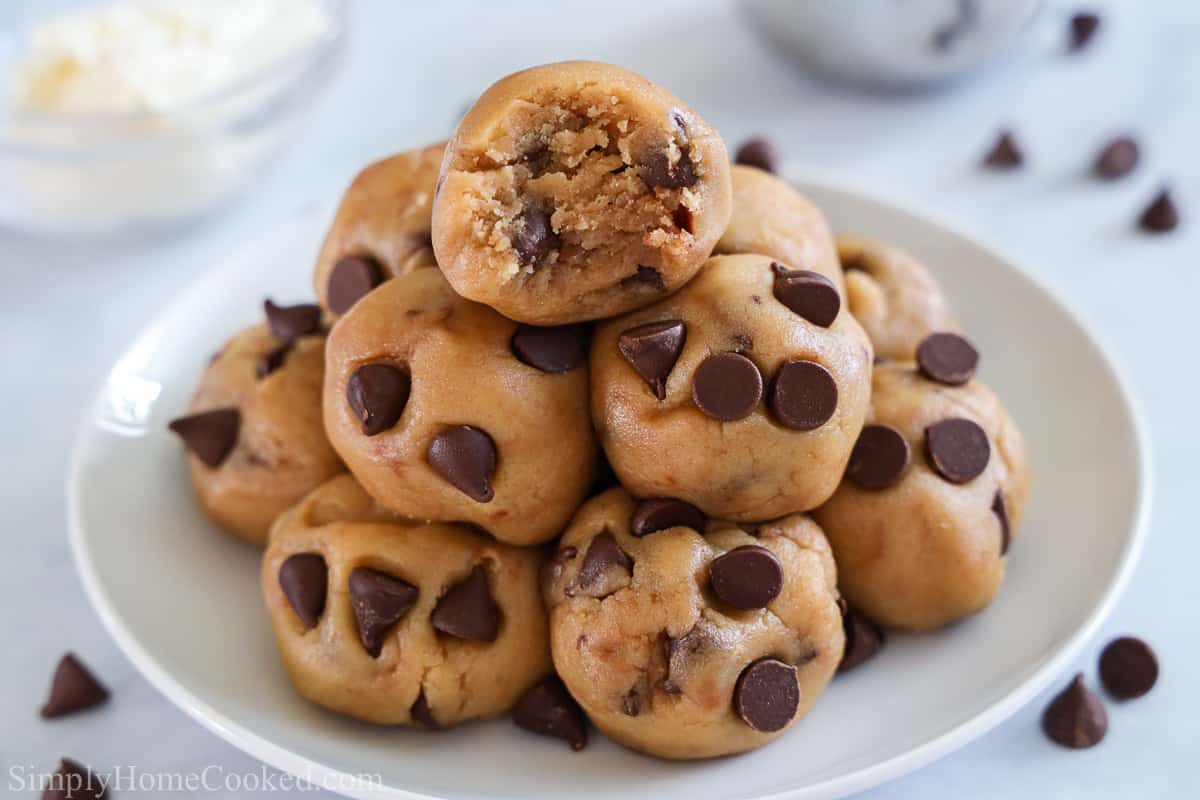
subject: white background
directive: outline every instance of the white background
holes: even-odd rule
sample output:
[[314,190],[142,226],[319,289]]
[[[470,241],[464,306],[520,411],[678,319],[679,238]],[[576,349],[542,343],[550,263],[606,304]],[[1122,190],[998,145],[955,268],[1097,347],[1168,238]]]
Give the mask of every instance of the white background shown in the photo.
[[[1104,28],[1089,51],[1068,57],[1062,52],[1068,6],[1049,6],[1023,48],[997,67],[936,93],[899,96],[866,95],[809,79],[754,36],[734,4],[670,0],[594,3],[397,2],[358,0],[345,62],[298,145],[251,199],[177,239],[117,246],[39,242],[0,233],[0,388],[0,633],[5,644],[0,669],[0,786],[8,785],[10,770],[51,770],[63,754],[104,770],[131,763],[146,771],[187,772],[218,764],[226,772],[258,772],[260,767],[166,703],[130,666],[108,638],[84,598],[71,563],[64,522],[64,478],[74,428],[115,356],[163,303],[217,260],[306,201],[335,194],[370,159],[445,137],[468,102],[497,76],[537,62],[584,57],[613,61],[643,72],[685,98],[722,131],[732,146],[755,132],[775,139],[790,171],[877,194],[957,226],[1040,277],[1080,314],[1127,370],[1150,422],[1157,479],[1151,535],[1140,566],[1111,619],[1075,666],[1094,680],[1096,654],[1111,636],[1130,631],[1155,644],[1164,669],[1157,688],[1145,699],[1109,707],[1110,731],[1102,745],[1084,753],[1063,751],[1046,742],[1037,727],[1044,696],[994,731],[952,756],[869,794],[879,798],[1100,797],[1183,797],[1200,792],[1195,762],[1200,734],[1198,516],[1200,441],[1196,330],[1200,296],[1200,15],[1192,2],[1165,0],[1091,4],[1104,12]],[[36,716],[55,663],[65,649],[77,651],[114,691],[107,708],[73,718],[44,723]],[[1145,158],[1133,177],[1102,185],[1086,174],[1096,149],[1110,134],[1129,131],[1140,137]],[[1181,205],[1182,229],[1154,239],[1133,229],[1137,213],[1165,180]],[[978,170],[977,163],[999,125],[1012,125],[1028,154],[1027,169],[1003,176]]]

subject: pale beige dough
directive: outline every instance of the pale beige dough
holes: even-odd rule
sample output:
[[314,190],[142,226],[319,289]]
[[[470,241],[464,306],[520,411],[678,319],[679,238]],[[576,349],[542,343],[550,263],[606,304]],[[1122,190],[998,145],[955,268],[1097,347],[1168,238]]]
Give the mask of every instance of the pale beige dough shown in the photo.
[[[794,515],[757,527],[757,538],[731,523],[711,521],[703,533],[684,527],[673,527],[638,538],[630,534],[635,501],[622,489],[613,489],[585,503],[563,536],[557,554],[545,570],[544,588],[550,619],[552,653],[558,674],[598,728],[616,740],[641,752],[668,758],[693,759],[742,752],[762,746],[788,730],[806,714],[835,673],[845,645],[832,554],[820,528],[806,516]],[[742,611],[723,605],[709,587],[708,566],[715,557],[742,545],[760,545],[775,554],[783,566],[783,590],[765,609]],[[749,664],[766,656],[796,666],[800,705],[788,725],[777,732],[756,732],[735,712],[733,697],[738,677]],[[632,573],[621,572],[602,596],[574,589],[592,539],[607,530],[633,562]]]
[[573,61],[535,67],[507,76],[485,91],[460,124],[447,149],[433,215],[433,241],[438,263],[460,295],[490,305],[512,319],[542,326],[602,318],[644,306],[679,288],[697,271],[728,224],[731,208],[729,165],[723,140],[695,111],[661,87],[628,70],[597,62]]
[[[263,595],[283,663],[296,690],[310,702],[370,723],[427,727],[412,711],[421,693],[438,728],[473,719],[505,714],[525,690],[551,672],[546,616],[538,585],[541,551],[508,547],[457,526],[400,521],[373,502],[350,475],[340,475],[322,486],[277,520],[264,556],[261,575]],[[378,570],[418,587],[416,603],[385,634],[379,655],[374,658],[362,643],[348,589],[349,575],[357,566]],[[440,597],[480,565],[486,570],[490,594],[500,610],[500,624],[495,641],[467,641],[435,630],[429,619]],[[300,621],[280,586],[279,569],[290,556],[309,553],[323,556],[327,569],[327,596],[317,626],[309,629]]]
[[[882,626],[912,630],[933,629],[984,609],[999,588],[1005,575],[1001,521],[992,508],[997,491],[1001,492],[1012,538],[1017,536],[1029,492],[1030,474],[1021,433],[993,392],[976,379],[963,386],[946,386],[923,378],[912,362],[891,362],[874,367],[871,422],[895,427],[909,443],[913,459],[900,481],[890,488],[870,491],[846,479],[828,502],[813,513],[829,538],[838,563],[840,589],[852,605]],[[966,484],[950,483],[930,467],[925,450],[925,431],[930,425],[955,416],[972,420],[987,433],[991,453],[985,471]]]

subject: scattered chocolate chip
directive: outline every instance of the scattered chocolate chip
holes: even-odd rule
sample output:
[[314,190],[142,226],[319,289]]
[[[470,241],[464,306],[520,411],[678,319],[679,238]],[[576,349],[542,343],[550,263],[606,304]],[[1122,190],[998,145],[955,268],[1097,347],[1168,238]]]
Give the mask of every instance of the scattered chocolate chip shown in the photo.
[[582,327],[574,325],[542,327],[521,324],[510,341],[510,346],[516,358],[525,364],[547,373],[562,373],[572,370],[585,360],[585,333]]
[[1010,523],[1006,508],[1004,496],[1002,491],[998,489],[995,494],[992,502],[991,509],[997,517],[1001,530],[1001,548],[1000,553],[1002,557],[1007,554],[1011,541],[1011,536]]
[[681,353],[686,339],[686,325],[680,320],[666,320],[640,325],[626,330],[619,335],[618,348],[625,359],[648,384],[659,400],[664,400],[666,381]]
[[838,673],[848,671],[873,658],[882,649],[885,639],[883,631],[870,620],[846,604],[843,599],[839,604],[842,608],[845,643],[843,655],[838,667]]
[[452,587],[439,599],[431,615],[431,623],[435,629],[457,638],[471,641],[492,642],[497,639],[501,618],[501,613],[491,594],[487,572],[484,567],[476,565],[466,579]]
[[168,428],[182,439],[185,445],[202,463],[211,468],[216,468],[224,462],[235,446],[240,425],[240,411],[236,408],[222,408],[181,417],[170,422]]
[[553,231],[550,211],[542,206],[528,202],[519,216],[514,219],[510,236],[512,245],[522,265],[537,267],[561,244],[559,236]]
[[89,709],[104,703],[110,696],[108,691],[73,653],[67,653],[60,660],[54,674],[48,699],[39,712],[43,718],[50,719]]
[[686,148],[681,148],[678,160],[672,165],[668,150],[664,149],[653,151],[646,156],[641,166],[641,176],[648,187],[656,188],[678,189],[695,185],[697,178],[692,161]]
[[497,465],[497,452],[492,438],[481,429],[469,426],[459,426],[442,431],[432,439],[427,450],[426,458],[431,467],[449,483],[477,502],[484,503],[490,502],[494,496],[491,480]]
[[641,707],[641,696],[635,686],[629,690],[623,697],[622,708],[624,714],[631,717],[635,717],[639,715]]
[[681,203],[672,213],[672,221],[677,228],[690,234],[694,232],[694,219],[692,211]]
[[364,567],[358,567],[352,570],[348,580],[349,596],[357,624],[361,642],[370,655],[377,658],[382,649],[384,636],[409,610],[417,600],[418,590],[412,584],[381,571]]
[[851,453],[846,471],[846,477],[865,489],[880,490],[894,485],[901,479],[911,460],[911,450],[905,437],[892,426],[880,424],[869,424],[864,427]]
[[1178,212],[1167,189],[1162,189],[1152,202],[1142,213],[1139,219],[1139,225],[1145,232],[1158,233],[1168,232],[1177,227],[1179,220]]
[[1100,152],[1093,166],[1094,173],[1101,178],[1112,179],[1123,177],[1134,170],[1139,160],[1139,148],[1136,141],[1129,137],[1121,137],[1108,142]]
[[777,420],[784,426],[794,430],[807,431],[816,429],[825,424],[836,411],[838,399],[838,388],[835,380],[825,367],[815,362],[802,360],[789,360],[781,364],[771,384],[769,404]]
[[413,720],[419,723],[429,730],[439,730],[440,726],[432,712],[425,693],[423,687],[419,691],[418,695],[410,710],[410,715]]
[[107,789],[102,779],[85,766],[69,758],[62,758],[57,769],[43,786],[42,800],[104,800],[107,796]]
[[362,297],[384,281],[384,272],[378,261],[368,256],[348,256],[339,260],[333,267],[327,284],[326,301],[331,311],[336,314],[344,314]]
[[773,292],[776,299],[802,318],[820,327],[828,328],[834,321],[839,313],[841,301],[839,293],[833,283],[826,277],[818,273],[805,270],[793,270],[773,261],[771,267],[775,275]]
[[1082,673],[1075,676],[1070,685],[1057,695],[1045,710],[1042,717],[1042,727],[1046,736],[1059,745],[1074,749],[1088,748],[1100,743],[1107,731],[1107,715],[1101,700],[1085,686]]
[[321,333],[321,308],[314,304],[302,304],[290,306],[279,306],[269,299],[264,301],[264,311],[272,334],[287,343],[299,337]]
[[664,631],[662,634],[665,647],[666,669],[667,673],[661,684],[662,690],[669,694],[683,694],[688,675],[696,673],[692,666],[704,659],[704,653],[714,646],[713,635],[706,627],[696,624],[681,636],[673,638]]
[[949,385],[962,385],[971,380],[979,362],[979,354],[965,337],[952,332],[940,332],[929,335],[918,344],[917,359],[919,368],[923,375],[931,380]]
[[1021,166],[1024,160],[1023,154],[1011,132],[1003,131],[985,157],[983,162],[984,166],[995,169],[1011,169]]
[[1101,20],[1097,14],[1089,12],[1080,12],[1072,15],[1070,19],[1070,51],[1080,51],[1088,45],[1100,26]]
[[1123,700],[1135,699],[1148,693],[1155,686],[1159,672],[1158,660],[1154,651],[1148,644],[1138,638],[1126,636],[1115,639],[1103,649],[1099,662],[1099,673],[1101,682],[1111,696]]
[[783,729],[795,716],[799,704],[800,694],[796,668],[773,658],[763,658],[752,663],[743,670],[735,685],[733,701],[736,713],[751,728],[760,732],[775,732]]
[[960,484],[969,482],[984,471],[990,458],[990,444],[984,431],[976,422],[963,418],[953,418],[944,420],[928,427],[925,432],[926,455],[933,468],[947,481]]
[[347,383],[346,396],[349,406],[360,422],[363,435],[375,436],[393,427],[399,420],[408,401],[411,390],[411,377],[407,372],[393,365],[381,363],[371,363],[358,368],[351,376]]
[[640,265],[634,274],[621,279],[620,286],[624,289],[635,289],[641,287],[648,287],[661,292],[667,288],[659,270],[648,266]]
[[257,378],[262,379],[282,367],[287,355],[293,347],[292,341],[285,341],[284,343],[274,348],[262,356],[258,361],[256,365],[256,374]]
[[761,401],[763,393],[763,381],[761,373],[753,361],[740,353],[726,352],[708,356],[698,367],[693,375],[692,396],[694,404],[705,414],[711,418],[723,422],[731,422],[750,416]]
[[527,691],[518,701],[513,711],[513,720],[516,725],[537,734],[566,740],[573,751],[581,750],[587,743],[586,722],[582,710],[567,691],[561,680],[555,676],[550,676]]
[[771,173],[776,173],[777,155],[775,147],[769,140],[759,137],[748,139],[739,147],[735,156],[735,163],[758,168]]
[[281,565],[278,576],[280,586],[289,603],[306,629],[315,628],[325,608],[327,593],[327,566],[323,557],[315,553],[302,553],[290,556]]
[[766,548],[756,545],[744,545],[735,548],[714,559],[709,565],[710,585],[715,595],[724,603],[737,609],[746,610],[766,608],[779,594],[783,587],[784,576],[782,565],[777,556]]
[[682,500],[671,498],[659,497],[639,501],[635,509],[631,523],[631,533],[636,537],[641,537],[673,527],[687,527],[698,532],[703,532],[705,527],[705,516],[697,507]]
[[592,597],[603,597],[612,593],[627,583],[632,574],[633,561],[617,542],[611,532],[604,530],[593,538],[586,552],[575,581],[574,593]]

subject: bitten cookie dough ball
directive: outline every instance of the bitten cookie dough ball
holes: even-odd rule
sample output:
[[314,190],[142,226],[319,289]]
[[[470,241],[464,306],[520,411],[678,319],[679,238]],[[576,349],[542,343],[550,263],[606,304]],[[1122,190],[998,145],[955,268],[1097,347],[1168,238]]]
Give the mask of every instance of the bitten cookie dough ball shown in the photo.
[[791,185],[769,173],[757,168],[736,165],[731,168],[733,195],[733,213],[727,228],[714,249],[714,254],[764,254],[792,269],[814,271],[831,280],[844,298],[845,284],[832,233],[822,212]]
[[334,327],[328,343],[323,418],[332,443],[367,491],[388,509],[410,518],[474,523],[506,543],[524,545],[542,543],[558,534],[588,491],[596,463],[596,449],[588,409],[588,373],[584,332],[577,327],[535,328],[510,321],[489,308],[457,296],[438,270],[420,270],[387,282],[358,302]]
[[944,337],[941,345],[922,346],[922,368],[911,362],[891,362],[875,367],[872,391],[872,414],[852,454],[845,480],[833,497],[813,514],[828,535],[837,559],[841,589],[849,603],[883,626],[913,630],[933,629],[983,609],[990,601],[1004,579],[1006,554],[1018,528],[1027,499],[1030,478],[1021,434],[996,396],[979,381],[969,379],[974,361],[962,351],[955,355]]
[[369,165],[359,173],[344,194],[335,218],[318,256],[313,279],[316,295],[323,308],[333,317],[343,314],[361,297],[384,281],[420,268],[436,266],[431,239],[433,197],[446,143],[441,142],[421,149],[404,152]]
[[398,521],[376,505],[348,474],[324,484],[277,520],[264,556],[261,575],[264,598],[284,665],[296,690],[313,703],[367,722],[437,728],[505,713],[529,687],[551,672],[545,610],[538,589],[538,572],[543,559],[537,550],[508,547],[457,526]]
[[876,357],[881,360],[913,360],[917,345],[929,334],[940,331],[953,332],[960,330],[959,323],[940,285],[927,269],[910,255],[890,245],[844,234],[837,239],[838,254],[844,271],[849,310],[863,327],[874,346]]
[[433,237],[437,261],[457,292],[524,323],[550,325],[602,318],[644,306],[678,289],[696,273],[730,220],[731,198],[728,157],[721,137],[688,106],[658,85],[622,68],[594,62],[567,62],[537,67],[510,75],[488,89],[466,115],[448,146],[433,214]]
[[345,469],[324,433],[321,409],[325,340],[319,309],[315,304],[283,307],[266,302],[268,322],[244,330],[227,343],[206,368],[189,408],[189,415],[172,421],[170,427],[185,443],[189,470],[195,492],[206,513],[226,530],[254,544],[263,544],[274,519],[316,486]]
[[806,715],[835,672],[842,655],[844,639],[832,553],[819,527],[806,516],[794,515],[755,527],[754,535],[728,522],[706,522],[697,510],[677,500],[661,498],[637,502],[619,488],[589,500],[572,521],[543,577],[554,661],[560,677],[596,725],[612,738],[639,751],[668,758],[702,758],[745,751],[765,745]]
[[714,256],[692,282],[677,294],[650,307],[601,324],[594,332],[592,350],[592,407],[596,427],[607,457],[623,486],[639,497],[671,496],[687,500],[711,516],[742,521],[771,519],[818,506],[835,490],[864,419],[869,399],[871,348],[858,323],[842,308],[835,285],[818,273],[789,270],[761,255]]

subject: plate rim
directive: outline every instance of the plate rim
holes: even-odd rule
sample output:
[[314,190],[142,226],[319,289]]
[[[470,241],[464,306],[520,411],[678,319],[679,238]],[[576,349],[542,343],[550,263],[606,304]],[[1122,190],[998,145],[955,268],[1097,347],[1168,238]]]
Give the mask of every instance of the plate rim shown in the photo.
[[[803,194],[813,190],[873,206],[920,223],[987,253],[1006,267],[1065,316],[1095,350],[1130,421],[1135,446],[1136,512],[1116,571],[1087,618],[1058,645],[1056,652],[1012,691],[973,717],[889,759],[813,784],[755,796],[753,800],[796,800],[815,797],[836,798],[866,790],[917,770],[974,741],[1012,716],[1050,685],[1099,629],[1128,585],[1148,539],[1155,484],[1155,467],[1147,417],[1124,365],[1095,326],[1040,279],[988,244],[931,212],[846,184],[838,185],[818,176],[787,176]],[[182,685],[150,655],[119,614],[97,574],[85,536],[79,489],[88,434],[94,423],[91,411],[104,392],[111,369],[76,427],[66,477],[66,517],[72,558],[89,603],[120,650],[159,693],[210,732],[251,757],[337,794],[354,798],[390,797],[405,800],[445,800],[441,797],[377,783],[323,764],[272,741],[224,714]],[[332,212],[332,203],[308,202],[298,205],[271,227],[275,231],[308,214]],[[164,322],[170,306],[157,312],[121,350],[116,362]],[[188,294],[228,265],[205,270],[182,289],[180,294]]]

